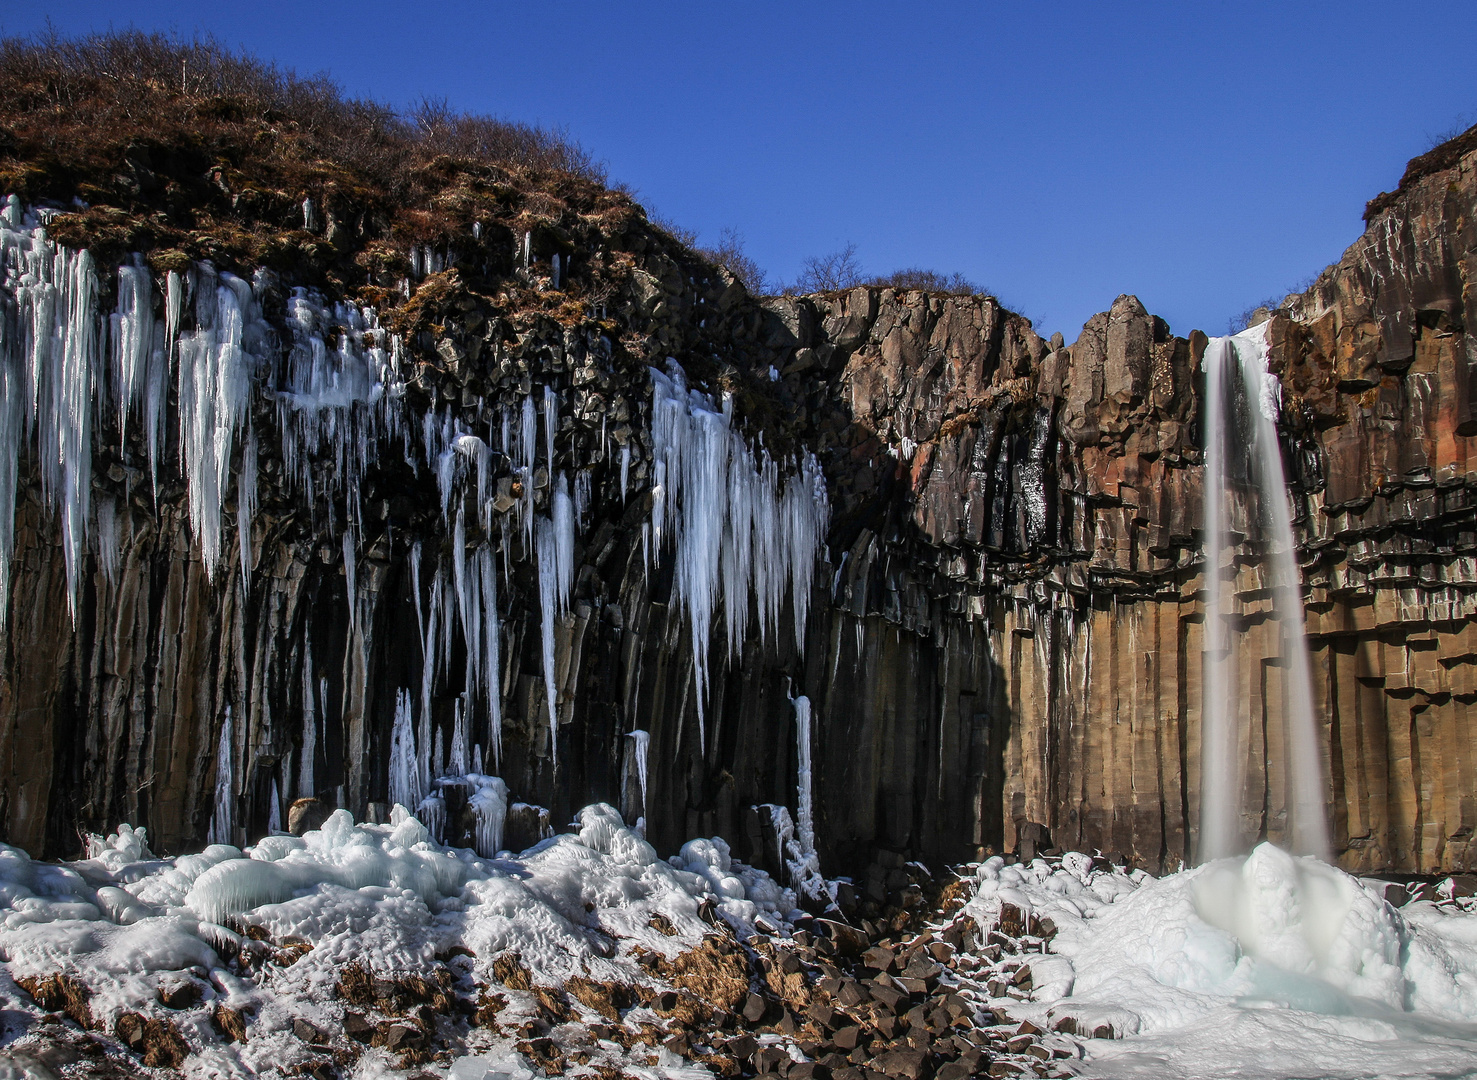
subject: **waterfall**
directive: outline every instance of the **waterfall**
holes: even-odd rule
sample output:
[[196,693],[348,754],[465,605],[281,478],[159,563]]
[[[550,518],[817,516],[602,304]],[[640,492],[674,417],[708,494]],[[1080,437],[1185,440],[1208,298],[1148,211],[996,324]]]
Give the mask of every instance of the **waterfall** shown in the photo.
[[1224,505],[1227,492],[1225,464],[1227,380],[1237,366],[1235,348],[1231,338],[1215,338],[1207,345],[1203,364],[1206,382],[1204,482],[1205,607],[1200,836],[1199,857],[1206,861],[1234,853],[1239,835],[1237,796],[1240,774],[1235,752],[1234,705],[1229,696],[1235,642],[1224,612],[1224,566],[1226,559]]
[[[1235,649],[1227,574],[1226,504],[1231,494],[1227,464],[1237,434],[1249,453],[1260,506],[1270,524],[1269,556],[1281,663],[1286,673],[1284,724],[1292,801],[1291,841],[1294,851],[1329,859],[1330,851],[1311,670],[1291,513],[1276,426],[1281,386],[1267,371],[1266,322],[1237,335],[1211,340],[1205,353],[1206,414],[1204,529],[1207,590],[1202,741],[1201,862],[1235,853],[1241,842],[1239,798],[1241,771],[1237,753]],[[1234,396],[1239,386],[1248,401],[1249,433],[1232,423]]]

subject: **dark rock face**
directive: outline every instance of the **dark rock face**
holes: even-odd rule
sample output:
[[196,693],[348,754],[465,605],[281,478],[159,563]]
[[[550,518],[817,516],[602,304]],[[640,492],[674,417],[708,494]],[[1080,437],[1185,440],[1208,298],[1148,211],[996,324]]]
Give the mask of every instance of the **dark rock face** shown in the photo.
[[[1154,868],[1195,857],[1202,633],[1200,373],[1205,337],[1180,338],[1129,295],[1089,321],[1074,344],[1045,340],[992,299],[876,289],[756,302],[731,278],[629,217],[602,231],[531,228],[521,278],[538,311],[449,270],[420,279],[403,318],[407,416],[438,410],[483,433],[546,386],[560,395],[554,467],[589,484],[589,502],[575,546],[573,603],[555,631],[558,761],[554,764],[545,699],[536,559],[510,510],[519,498],[500,453],[488,535],[466,488],[467,545],[491,542],[498,556],[504,777],[514,798],[551,808],[555,828],[593,799],[617,804],[665,850],[694,835],[725,835],[743,857],[763,854],[745,811],[755,803],[795,804],[798,773],[792,692],[814,703],[814,796],[823,867],[863,868],[879,848],[933,861],[1047,845],[1112,851]],[[0,675],[0,815],[7,839],[36,853],[69,854],[79,831],[142,823],[166,851],[203,844],[212,817],[221,730],[231,709],[235,840],[265,832],[273,803],[313,797],[361,815],[387,800],[396,693],[422,686],[422,620],[434,567],[454,557],[434,473],[398,442],[380,446],[357,488],[359,548],[350,575],[340,540],[347,503],[307,499],[287,482],[276,437],[281,415],[264,394],[251,407],[262,456],[249,581],[235,544],[214,576],[205,574],[177,462],[167,460],[156,505],[137,441],[98,421],[93,503],[117,523],[117,571],[88,556],[74,630],[58,527],[30,455],[22,463],[8,632]],[[1474,158],[1403,187],[1336,267],[1273,315],[1271,365],[1283,382],[1281,429],[1292,484],[1323,724],[1324,772],[1342,863],[1352,868],[1467,869],[1474,802],[1474,491],[1466,444],[1477,431],[1472,324]],[[733,663],[719,621],[711,648],[704,748],[699,748],[690,633],[673,596],[672,555],[654,559],[642,540],[654,487],[648,365],[678,358],[695,386],[733,397],[735,426],[788,464],[805,447],[823,463],[832,507],[828,565],[817,566],[803,642],[788,627],[761,642],[754,620]],[[1255,505],[1234,517],[1247,836],[1281,836],[1287,813],[1277,619],[1271,609]],[[570,234],[616,269],[602,301],[559,313],[552,255],[583,259]],[[448,747],[467,656],[457,629],[452,662],[432,690],[433,726]],[[644,804],[631,729],[651,732]],[[473,713],[471,740],[489,747],[488,717]],[[548,472],[534,479],[536,509],[548,512]],[[312,741],[313,786],[304,790],[303,746]]]

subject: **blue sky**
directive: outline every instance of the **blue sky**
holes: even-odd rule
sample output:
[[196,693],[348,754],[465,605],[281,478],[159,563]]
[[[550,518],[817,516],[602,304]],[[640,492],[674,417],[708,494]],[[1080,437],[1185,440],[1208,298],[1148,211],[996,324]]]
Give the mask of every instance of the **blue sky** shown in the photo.
[[1462,119],[1477,123],[1477,19],[1468,3],[1223,3],[822,4],[345,2],[200,5],[167,0],[138,4],[52,0],[0,12],[0,32],[26,35],[50,23],[65,34],[128,26],[216,37],[301,72],[328,71],[347,91],[399,105],[441,95],[460,108],[567,128],[653,209],[714,242],[725,226],[739,230],[751,255],[775,278],[794,278],[804,258],[854,243],[865,270],[879,273],[909,265],[965,274],[1038,323],[1073,339],[1084,318],[1131,291],[1182,334],[1194,327],[1222,333],[1230,316],[1313,275],[1358,237],[1365,200],[1397,183],[1405,162]]

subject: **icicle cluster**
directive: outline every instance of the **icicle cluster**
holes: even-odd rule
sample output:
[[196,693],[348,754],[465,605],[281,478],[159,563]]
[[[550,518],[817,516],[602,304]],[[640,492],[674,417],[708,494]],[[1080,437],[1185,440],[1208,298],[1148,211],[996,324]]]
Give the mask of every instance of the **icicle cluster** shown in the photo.
[[551,760],[557,768],[557,729],[558,723],[554,636],[556,621],[567,614],[573,579],[574,513],[565,478],[561,475],[552,499],[552,515],[547,518],[540,518],[537,525],[536,546],[541,614],[541,645],[550,733]]
[[70,251],[51,242],[39,217],[23,214],[18,200],[11,195],[0,218],[0,356],[0,385],[6,397],[0,411],[0,499],[3,503],[0,520],[0,605],[8,606],[10,558],[13,552],[16,465],[23,443],[34,435],[43,491],[61,517],[69,606],[75,619],[80,575],[91,505],[92,434],[95,379],[103,334],[98,306],[99,283],[90,253]]
[[[207,573],[213,575],[222,560],[223,519],[238,451],[236,511],[243,581],[250,578],[252,520],[256,511],[258,445],[250,416],[257,388],[276,399],[287,479],[319,506],[343,496],[351,524],[357,524],[359,483],[380,442],[403,433],[399,343],[379,328],[374,311],[349,305],[326,306],[309,290],[294,289],[286,311],[291,340],[285,349],[261,313],[261,295],[276,283],[265,271],[251,283],[202,262],[157,283],[139,256],[118,268],[115,311],[101,310],[102,284],[88,252],[67,250],[47,238],[44,212],[27,213],[12,195],[0,213],[0,621],[7,613],[18,456],[33,437],[44,492],[61,519],[70,608],[74,614],[91,511],[94,413],[111,402],[123,440],[140,420],[152,484],[157,496],[171,377],[178,393],[178,459],[187,482],[191,526]],[[105,574],[116,565],[116,532],[98,529],[98,551]],[[162,320],[156,314],[156,296],[162,293]]]
[[342,303],[329,307],[307,289],[295,288],[287,305],[287,324],[292,336],[275,392],[284,467],[288,481],[311,500],[319,497],[330,507],[335,496],[344,496],[350,522],[360,522],[358,495],[363,477],[380,444],[409,436],[404,423],[400,340],[380,328],[375,310]]
[[816,558],[822,554],[831,511],[819,462],[807,451],[793,474],[781,485],[778,467],[761,445],[758,457],[732,425],[731,398],[719,409],[706,394],[688,388],[682,367],[670,360],[665,373],[652,367],[653,508],[651,525],[657,557],[669,546],[675,553],[674,595],[689,616],[695,667],[700,739],[705,747],[703,716],[707,684],[710,631],[721,594],[730,659],[737,657],[746,634],[752,596],[761,641],[777,631],[786,594],[791,598],[797,648],[802,649]]

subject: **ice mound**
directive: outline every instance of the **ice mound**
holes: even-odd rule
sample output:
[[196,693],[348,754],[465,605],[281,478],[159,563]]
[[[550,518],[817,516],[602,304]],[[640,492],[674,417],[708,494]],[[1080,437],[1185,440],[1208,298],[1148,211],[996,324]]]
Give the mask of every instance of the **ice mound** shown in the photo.
[[[361,964],[379,974],[432,976],[459,952],[472,980],[494,983],[493,965],[504,953],[516,952],[538,983],[556,984],[574,975],[633,984],[648,978],[637,960],[644,951],[672,956],[713,932],[709,920],[722,917],[746,934],[756,918],[780,926],[794,909],[795,896],[761,873],[734,862],[722,840],[696,840],[667,862],[607,804],[582,809],[573,832],[548,839],[522,855],[485,859],[472,850],[438,846],[420,821],[398,806],[389,825],[357,823],[343,810],[303,837],[272,835],[244,851],[221,844],[180,858],[157,859],[149,852],[144,832],[124,826],[110,838],[92,837],[85,860],[63,865],[38,864],[17,849],[0,845],[0,952],[11,980],[67,973],[89,987],[92,1017],[106,1031],[125,1010],[173,1018],[210,1075],[246,1075],[284,1067],[306,1051],[293,1023],[342,1024],[337,984],[347,966]],[[252,1014],[251,1036],[245,1044],[226,1042],[209,1017],[221,1005]],[[169,1012],[159,1005],[160,986],[183,978],[198,986],[198,1013]],[[36,1011],[7,978],[0,987],[17,1006]]]
[[995,858],[978,867],[976,893],[964,910],[984,925],[995,925],[1004,909],[1024,919],[1048,919],[1056,928],[1050,955],[1030,958],[1035,990],[1029,1003],[1012,1003],[1012,1011],[1048,1027],[1069,1015],[1083,1031],[1108,1023],[1123,1041],[1091,1040],[1088,1075],[1117,1076],[1261,1076],[1430,1075],[1477,1052],[1477,907],[1420,902],[1394,908],[1377,888],[1313,858],[1298,858],[1265,843],[1244,858],[1228,858],[1158,879],[1119,869],[1095,869],[1090,857],[1069,853],[1055,867],[1041,859],[1012,867]]

